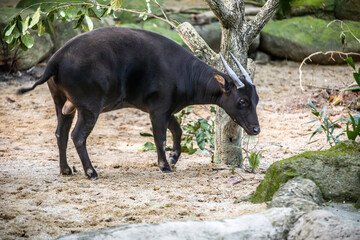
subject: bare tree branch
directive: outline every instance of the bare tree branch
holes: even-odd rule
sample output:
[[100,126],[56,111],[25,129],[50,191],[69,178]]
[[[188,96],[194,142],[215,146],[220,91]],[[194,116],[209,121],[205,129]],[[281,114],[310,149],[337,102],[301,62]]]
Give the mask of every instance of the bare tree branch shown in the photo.
[[204,40],[197,32],[191,24],[187,22],[180,24],[176,29],[178,33],[180,36],[195,55],[210,65],[214,65],[217,55],[208,45]]
[[279,6],[279,0],[268,0],[257,15],[255,17],[252,21],[248,22],[248,27],[246,32],[246,38],[249,43],[258,35],[267,22],[273,17],[276,12],[276,11]]
[[237,26],[242,23],[245,22],[245,14],[242,14],[245,12],[244,1],[230,1],[231,5],[227,4],[227,5],[221,0],[206,0],[211,10],[212,10],[219,20],[224,28],[228,28],[232,26]]
[[[360,56],[360,53],[350,52],[344,53],[346,52],[334,51],[330,51],[324,52],[320,51],[312,54],[305,58],[301,63],[298,70],[299,70],[299,82],[301,90],[304,91],[305,89],[303,88],[302,79],[302,68],[304,64],[308,61],[312,62],[312,60],[311,58],[316,55],[322,54],[323,55],[330,55],[329,59],[332,59],[335,63],[334,54],[338,54],[340,58],[344,60],[344,62],[346,58],[350,56]],[[344,56],[346,57],[343,57]]]

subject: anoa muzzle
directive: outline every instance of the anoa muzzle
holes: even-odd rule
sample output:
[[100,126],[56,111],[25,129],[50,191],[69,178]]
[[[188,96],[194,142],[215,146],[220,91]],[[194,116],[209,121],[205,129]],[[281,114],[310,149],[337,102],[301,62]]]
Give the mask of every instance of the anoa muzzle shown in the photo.
[[149,113],[158,157],[158,166],[164,172],[172,172],[166,157],[164,147],[167,128],[171,131],[173,138],[173,149],[170,155],[170,163],[175,164],[178,160],[181,153],[181,139],[182,131],[174,115],[178,111],[189,105],[204,104],[215,104],[223,108],[234,121],[243,127],[248,134],[255,135],[260,132],[256,109],[259,98],[255,88],[249,76],[234,56],[232,56],[245,77],[237,76],[220,55],[220,57],[227,71],[227,75],[208,65],[174,42],[160,35],[143,30],[113,27],[96,29],[73,38],[54,54],[49,61],[42,77],[32,87],[20,89],[18,93],[24,93],[34,89],[37,85],[47,82],[55,105],[58,122],[56,133],[60,162],[60,173],[66,175],[71,175],[72,171],[67,162],[66,153],[69,133],[76,111],[78,118],[71,136],[83,166],[85,173],[89,178],[96,179],[98,175],[92,165],[87,151],[86,140],[94,127],[100,113],[127,107],[133,107]]

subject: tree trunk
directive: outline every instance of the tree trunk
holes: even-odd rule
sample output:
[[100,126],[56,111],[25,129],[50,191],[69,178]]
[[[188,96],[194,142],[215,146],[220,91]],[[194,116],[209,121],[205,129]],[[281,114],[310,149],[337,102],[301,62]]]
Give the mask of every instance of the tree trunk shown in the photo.
[[[249,46],[255,37],[272,17],[279,4],[279,0],[268,0],[251,22],[245,22],[245,6],[243,0],[229,0],[225,1],[219,0],[206,0],[210,8],[218,18],[222,25],[222,37],[220,51],[232,69],[239,75],[241,75],[240,71],[232,59],[229,58],[228,52],[231,51],[241,63],[243,66],[247,66],[248,71],[253,79],[255,68],[253,62],[247,60],[247,54]],[[240,127],[230,119],[223,109],[218,107],[215,124],[215,157],[226,164],[242,167],[242,152],[241,145],[242,131]],[[194,53],[201,59],[225,73],[223,65],[218,61],[218,57],[198,34],[191,24],[187,23],[183,23],[178,26],[177,31],[184,41]]]

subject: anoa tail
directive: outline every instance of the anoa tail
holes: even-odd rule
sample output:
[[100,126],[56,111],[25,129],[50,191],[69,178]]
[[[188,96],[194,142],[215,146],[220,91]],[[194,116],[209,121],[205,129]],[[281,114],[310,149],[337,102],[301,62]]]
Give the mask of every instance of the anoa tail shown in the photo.
[[33,84],[33,86],[26,88],[22,88],[17,91],[17,95],[18,94],[20,95],[30,91],[36,88],[36,86],[40,85],[44,83],[51,77],[56,74],[51,63],[49,63],[45,70],[45,71],[42,77],[37,81]]

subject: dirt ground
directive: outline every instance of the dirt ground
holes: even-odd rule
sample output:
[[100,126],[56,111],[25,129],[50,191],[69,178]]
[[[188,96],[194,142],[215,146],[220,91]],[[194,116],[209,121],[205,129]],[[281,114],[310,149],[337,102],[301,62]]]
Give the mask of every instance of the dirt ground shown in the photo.
[[[247,213],[254,213],[265,209],[265,204],[253,204],[246,202],[234,204],[235,200],[253,193],[264,176],[265,171],[272,163],[308,150],[315,150],[328,147],[323,136],[315,137],[320,140],[312,144],[308,144],[311,125],[302,125],[313,118],[306,104],[311,97],[316,103],[325,104],[329,93],[321,88],[343,87],[352,82],[351,69],[347,66],[305,66],[303,76],[303,84],[314,86],[310,89],[301,92],[299,85],[298,63],[282,61],[257,66],[255,81],[260,97],[258,109],[262,132],[252,144],[258,150],[266,150],[255,174],[248,172],[248,164],[242,169],[235,169],[233,174],[230,167],[217,163],[212,163],[209,155],[196,154],[192,155],[183,154],[173,173],[164,175],[156,165],[156,152],[140,152],[141,146],[151,139],[140,136],[140,132],[149,132],[150,122],[147,114],[133,109],[126,109],[102,114],[94,130],[88,140],[88,150],[99,176],[97,181],[88,180],[84,175],[81,164],[71,141],[69,142],[68,155],[69,164],[77,170],[73,176],[59,176],[58,151],[54,134],[56,126],[55,108],[46,85],[40,86],[30,93],[19,97],[15,93],[20,86],[27,86],[31,84],[14,81],[0,82],[0,239],[19,239],[23,238],[50,239],[72,233],[133,223],[152,223],[173,220],[209,220],[235,217]],[[334,113],[342,114],[342,106],[331,107]],[[204,113],[201,106],[199,112]]]

